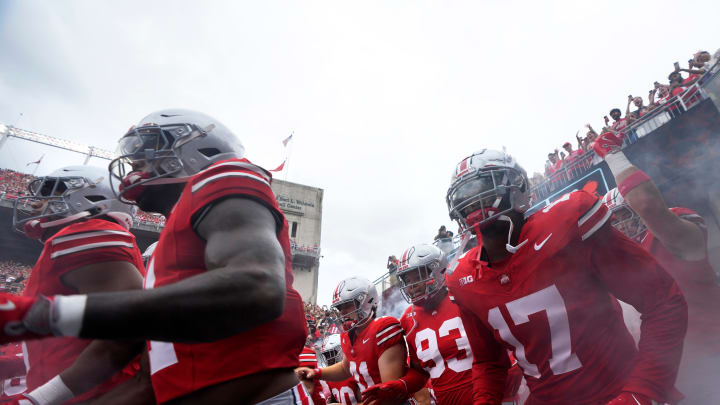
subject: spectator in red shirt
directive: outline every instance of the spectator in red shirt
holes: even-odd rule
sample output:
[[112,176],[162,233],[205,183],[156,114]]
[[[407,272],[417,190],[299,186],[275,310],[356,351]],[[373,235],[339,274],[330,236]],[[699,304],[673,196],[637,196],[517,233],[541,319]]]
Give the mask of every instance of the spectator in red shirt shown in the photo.
[[699,80],[700,76],[698,76],[691,78],[683,79],[681,73],[677,71],[673,71],[668,77],[670,85],[666,86],[660,85],[662,87],[667,87],[670,92],[671,96],[676,96],[681,93],[685,91],[686,87],[690,86]]
[[554,153],[549,153],[548,155],[548,159],[551,163],[551,165],[546,168],[546,176],[551,176],[556,172],[562,167],[562,162],[563,161],[558,158],[558,152],[556,149]]
[[624,129],[627,125],[626,119],[621,117],[622,114],[620,108],[613,108],[608,115],[615,121],[610,126],[609,121],[606,115],[605,120],[606,125],[609,125],[613,130],[618,131]]
[[653,108],[657,108],[657,107],[666,103],[670,99],[671,95],[668,87],[662,85],[656,81],[654,89],[650,91],[649,100],[650,104]]
[[565,142],[563,145],[563,149],[567,152],[567,156],[564,163],[567,165],[570,164],[583,155],[582,150],[580,149],[573,150],[572,145],[570,142]]

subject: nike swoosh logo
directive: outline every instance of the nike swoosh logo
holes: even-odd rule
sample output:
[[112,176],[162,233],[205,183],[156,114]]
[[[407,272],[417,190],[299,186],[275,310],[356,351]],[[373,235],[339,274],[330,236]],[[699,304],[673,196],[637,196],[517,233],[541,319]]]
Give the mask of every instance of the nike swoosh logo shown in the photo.
[[5,311],[11,311],[16,309],[16,308],[15,304],[11,301],[7,301],[6,303],[0,305],[0,310]]
[[552,232],[551,234],[549,234],[545,240],[544,240],[539,244],[535,243],[534,245],[534,249],[537,251],[539,251],[550,238],[552,236]]
[[362,343],[364,344],[368,342],[366,341],[369,341],[369,338],[365,339],[364,338]]

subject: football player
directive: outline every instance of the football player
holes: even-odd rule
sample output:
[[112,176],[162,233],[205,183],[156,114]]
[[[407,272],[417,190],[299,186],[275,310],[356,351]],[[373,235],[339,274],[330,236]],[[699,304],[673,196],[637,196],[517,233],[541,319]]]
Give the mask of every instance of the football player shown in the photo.
[[711,403],[720,397],[720,389],[717,384],[720,379],[720,368],[716,365],[720,349],[720,312],[717,305],[720,300],[720,286],[717,282],[717,275],[708,261],[707,246],[707,232],[703,218],[691,209],[679,207],[668,208],[656,186],[646,174],[631,163],[620,149],[621,141],[611,133],[605,133],[594,143],[594,150],[599,156],[604,157],[619,187],[608,192],[603,200],[613,212],[613,225],[632,239],[636,240],[648,252],[671,274],[681,288],[688,304],[688,328],[677,383],[678,387],[686,396],[685,402],[694,404]]
[[[400,320],[405,334],[410,356],[410,366],[429,375],[434,395],[439,405],[460,405],[473,403],[472,383],[473,355],[457,306],[451,302],[446,286],[444,273],[448,264],[445,253],[434,245],[420,244],[407,249],[401,257],[397,271],[401,293],[411,306],[406,309]],[[503,396],[502,405],[512,405],[516,403],[516,396],[522,380],[522,371],[515,365],[508,377],[507,388]]]
[[[205,403],[222,404],[290,404],[311,402],[294,372],[307,334],[300,295],[292,287],[292,264],[287,223],[270,188],[271,174],[243,158],[244,148],[232,132],[218,121],[204,114],[186,110],[164,110],[150,114],[129,130],[118,144],[119,157],[110,163],[111,178],[121,182],[119,198],[148,212],[160,213],[168,218],[148,266],[143,291],[136,292],[79,294],[48,299],[34,305],[24,319],[25,327],[34,332],[109,339],[148,339],[152,384],[158,403],[191,404]],[[49,324],[50,328],[41,328],[37,324]]]
[[[446,279],[449,291],[458,306],[482,378],[473,380],[475,404],[500,404],[509,363],[506,350],[512,351],[524,373],[530,392],[527,404],[612,404],[650,405],[658,402],[677,403],[683,396],[674,388],[687,322],[687,305],[677,284],[652,257],[609,224],[610,212],[600,199],[583,191],[570,192],[531,216],[524,215],[529,206],[529,184],[525,171],[505,152],[484,149],[462,160],[456,167],[447,196],[450,217],[458,222],[464,231],[476,234],[482,243],[463,254]],[[639,351],[625,326],[616,297],[632,305],[644,316]]]
[[[316,350],[314,346],[314,340],[312,335],[308,335],[306,342],[299,356],[299,367],[308,367],[313,369],[318,367],[318,362]],[[313,403],[321,405],[327,403],[323,387],[319,380],[305,380],[303,383],[310,396],[313,401]]]
[[[68,166],[55,171],[30,183],[28,196],[16,199],[13,212],[13,223],[16,230],[24,232],[27,237],[44,242],[44,248],[31,272],[24,293],[26,297],[41,295],[50,296],[61,294],[82,294],[105,291],[141,290],[144,271],[141,254],[129,229],[132,224],[135,208],[117,200],[106,170],[89,166]],[[25,361],[28,366],[26,379],[28,392],[24,397],[37,403],[79,403],[98,397],[129,378],[131,374],[119,372],[106,373],[98,377],[99,386],[86,385],[82,377],[82,368],[70,367],[78,357],[100,352],[109,358],[109,353],[122,357],[134,353],[144,346],[143,342],[132,343],[79,339],[68,337],[56,337],[48,339],[27,341],[24,346]]]
[[[327,404],[357,405],[361,397],[361,393],[357,383],[352,376],[347,379],[342,381],[331,381],[319,380],[325,390],[330,393]],[[333,334],[324,339],[320,350],[319,363],[320,367],[328,367],[343,361],[343,354],[341,344],[341,334]]]
[[297,369],[298,376],[304,379],[319,379],[339,382],[354,377],[362,394],[362,403],[367,404],[404,404],[413,394],[424,386],[426,380],[425,376],[407,367],[407,354],[402,329],[398,320],[392,317],[376,317],[378,295],[375,287],[369,280],[358,277],[351,277],[341,282],[334,291],[332,306],[342,323],[341,345],[344,356],[342,361],[328,367],[312,369],[302,367]]

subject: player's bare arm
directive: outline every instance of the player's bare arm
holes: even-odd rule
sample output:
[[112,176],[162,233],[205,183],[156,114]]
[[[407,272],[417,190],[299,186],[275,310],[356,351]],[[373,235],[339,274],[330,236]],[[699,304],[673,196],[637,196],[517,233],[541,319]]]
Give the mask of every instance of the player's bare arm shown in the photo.
[[349,366],[346,359],[343,359],[342,361],[327,367],[320,369],[313,369],[306,367],[300,367],[295,370],[298,377],[302,380],[312,380],[317,378],[328,381],[343,381],[352,377],[352,375],[349,370]]
[[604,133],[596,142],[594,146],[595,151],[607,161],[608,165],[613,173],[620,192],[633,210],[638,214],[652,234],[676,257],[686,260],[702,260],[706,254],[705,235],[699,226],[672,213],[665,203],[660,192],[650,178],[628,161],[623,152],[619,150],[622,142]]
[[405,368],[407,356],[407,353],[404,342],[403,343],[399,343],[385,350],[378,359],[378,365],[382,381],[385,382],[400,379],[405,373]]
[[[54,387],[62,382],[75,397],[106,381],[122,369],[143,351],[145,344],[143,340],[132,341],[96,340],[86,347],[73,364],[59,375],[60,379],[52,379],[47,383],[28,394],[32,398],[47,398],[48,394],[53,394],[59,391]],[[71,271],[61,277],[62,283],[81,294],[142,289],[142,277],[140,272],[131,262],[119,261],[90,264]]]
[[284,255],[276,235],[276,222],[268,207],[247,198],[228,198],[211,208],[197,228],[198,234],[206,240],[205,260],[208,271],[167,286],[149,290],[129,292],[88,294],[80,336],[90,338],[138,339],[183,342],[205,342],[214,341],[240,333],[276,318],[282,313],[285,293]]
[[[660,192],[652,181],[648,180],[638,185],[627,193],[625,198],[632,209],[636,211],[652,234],[659,239],[661,243],[677,257],[686,260],[699,260],[704,258],[706,253],[706,246],[704,233],[698,225],[680,217],[671,212],[665,203]],[[639,170],[636,166],[632,166],[616,176],[616,182],[620,184]]]
[[144,352],[140,361],[140,368],[132,378],[118,385],[108,392],[88,403],[85,405],[123,405],[127,404],[146,405],[152,405],[156,403],[155,395],[152,386],[147,352]]

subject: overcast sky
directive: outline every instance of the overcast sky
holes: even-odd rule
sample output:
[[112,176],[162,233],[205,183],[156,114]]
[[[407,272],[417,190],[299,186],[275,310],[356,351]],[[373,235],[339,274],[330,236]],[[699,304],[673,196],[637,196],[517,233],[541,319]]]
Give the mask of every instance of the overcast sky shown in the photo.
[[[112,150],[125,131],[150,111],[172,107],[195,109],[213,115],[233,130],[243,142],[250,160],[271,169],[285,159],[281,141],[294,131],[288,172],[277,175],[281,178],[325,189],[318,303],[330,303],[332,288],[343,278],[361,274],[372,280],[385,272],[386,257],[416,243],[430,241],[441,223],[455,229],[448,219],[444,198],[454,164],[477,149],[506,147],[530,173],[542,170],[546,154],[569,139],[588,121],[598,128],[611,107],[624,109],[628,94],[646,96],[655,79],[664,83],[676,60],[683,65],[699,48],[714,52],[720,45],[720,2],[536,1],[272,1],[122,1],[0,1],[0,122]],[[48,153],[36,173],[42,175],[60,166],[82,163],[83,157],[11,138],[0,152],[0,166],[26,170],[26,164]]]

